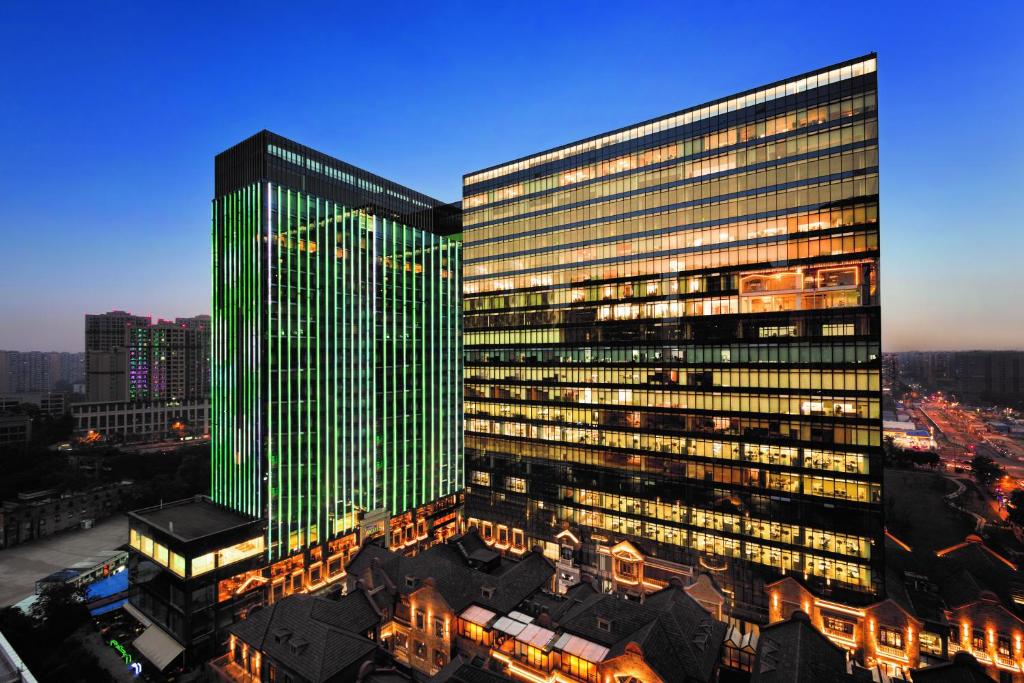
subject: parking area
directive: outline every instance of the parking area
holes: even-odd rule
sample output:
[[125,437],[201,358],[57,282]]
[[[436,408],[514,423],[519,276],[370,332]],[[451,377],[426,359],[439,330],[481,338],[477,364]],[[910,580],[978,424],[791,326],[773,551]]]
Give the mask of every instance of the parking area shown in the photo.
[[126,515],[118,515],[96,523],[92,529],[81,529],[63,532],[51,537],[0,550],[0,608],[16,603],[33,593],[36,580],[93,556],[99,551],[115,549],[128,542],[128,523]]

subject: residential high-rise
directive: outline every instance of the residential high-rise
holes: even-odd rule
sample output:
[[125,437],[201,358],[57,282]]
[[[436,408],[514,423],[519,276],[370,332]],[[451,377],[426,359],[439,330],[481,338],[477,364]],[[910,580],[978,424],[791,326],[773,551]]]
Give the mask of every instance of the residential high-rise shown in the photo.
[[160,320],[154,325],[129,328],[127,335],[128,395],[129,401],[162,400],[173,401],[208,397],[210,392],[210,316],[198,316],[194,318],[178,318],[173,322]]
[[81,381],[84,377],[83,359],[85,355],[80,353],[31,351],[25,352],[0,350],[0,394],[29,393],[49,392],[55,389],[69,389],[71,384]]
[[128,385],[126,352],[129,330],[139,327],[148,327],[151,323],[151,318],[147,316],[138,316],[122,311],[114,311],[102,314],[85,314],[86,388],[88,401],[125,401],[128,396]]
[[768,616],[764,582],[785,572],[856,603],[883,591],[882,499],[876,58],[869,55],[466,175],[464,180],[466,515],[496,547],[519,552],[540,542],[560,564],[560,581],[573,582],[584,572],[599,576],[605,588],[631,592],[662,585],[669,574],[711,574],[730,595],[732,614],[761,622]]
[[204,315],[187,318],[176,318],[174,322],[159,320],[154,324],[149,317],[116,311],[103,314],[87,315],[85,324],[87,399],[92,402],[190,401],[208,398],[210,392],[210,316]]
[[1024,406],[1024,351],[973,350],[966,351],[910,352],[899,354],[901,373],[920,381],[929,389],[947,392],[958,401],[977,403],[995,403],[1017,407]]
[[462,452],[461,242],[452,235],[460,230],[458,209],[264,130],[216,157],[216,196],[213,207],[214,257],[213,300],[213,500],[267,521],[266,545],[269,558],[297,557],[301,568],[339,553],[332,541],[361,528],[365,534],[386,533],[391,547],[411,546],[455,531],[458,497],[463,485]]

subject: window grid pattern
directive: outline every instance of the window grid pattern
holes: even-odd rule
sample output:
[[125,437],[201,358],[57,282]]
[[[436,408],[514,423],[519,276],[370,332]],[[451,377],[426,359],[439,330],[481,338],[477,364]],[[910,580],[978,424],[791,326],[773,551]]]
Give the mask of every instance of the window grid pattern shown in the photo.
[[524,528],[533,539],[548,541],[568,526],[584,540],[579,560],[597,567],[596,543],[630,539],[660,558],[727,569],[720,579],[740,608],[755,616],[766,609],[763,583],[786,571],[862,599],[879,594],[882,576],[878,161],[875,59],[871,57],[774,86],[671,117],[673,125],[645,124],[464,178],[466,460],[471,473],[466,516]]

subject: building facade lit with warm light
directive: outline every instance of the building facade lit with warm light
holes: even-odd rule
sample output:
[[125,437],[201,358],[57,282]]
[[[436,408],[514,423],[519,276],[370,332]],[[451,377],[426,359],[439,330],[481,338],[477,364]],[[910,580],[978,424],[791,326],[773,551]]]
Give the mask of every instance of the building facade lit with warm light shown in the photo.
[[540,542],[560,563],[568,584],[586,572],[602,577],[607,590],[626,580],[653,591],[666,583],[652,578],[646,587],[612,551],[627,540],[652,564],[671,566],[678,573],[711,573],[730,596],[733,614],[760,622],[769,616],[765,584],[786,572],[867,602],[883,591],[877,91],[875,56],[870,55],[463,176],[467,516],[496,547],[520,552]]
[[213,205],[213,299],[212,496],[217,502],[266,520],[267,559],[299,563],[292,569],[326,575],[332,559],[340,572],[338,541],[360,530],[364,538],[383,533],[392,547],[414,546],[454,532],[462,483],[461,241],[458,208],[433,199],[264,130],[216,157],[216,195]]
[[770,622],[775,623],[789,618],[798,610],[808,614],[812,624],[835,644],[845,649],[860,662],[869,666],[880,666],[892,677],[907,678],[911,669],[937,665],[950,659],[963,650],[972,654],[994,680],[1016,683],[1024,682],[1024,651],[1022,647],[1024,620],[1005,607],[994,594],[982,594],[978,599],[944,608],[939,618],[926,621],[890,598],[867,606],[855,606],[818,597],[790,576],[770,585]]

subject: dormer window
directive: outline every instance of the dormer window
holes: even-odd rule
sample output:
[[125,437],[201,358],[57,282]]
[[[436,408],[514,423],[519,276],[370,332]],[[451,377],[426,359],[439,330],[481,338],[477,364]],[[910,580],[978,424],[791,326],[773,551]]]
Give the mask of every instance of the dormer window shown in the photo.
[[611,632],[612,624],[611,620],[601,617],[597,617],[597,628],[602,631],[610,633]]
[[407,588],[414,588],[416,585],[416,577],[408,574],[405,578],[405,584]]
[[481,590],[482,597],[488,599],[492,598],[494,593],[494,587],[484,586]]

